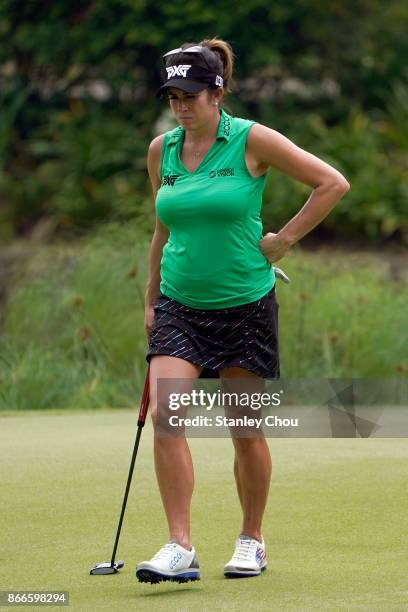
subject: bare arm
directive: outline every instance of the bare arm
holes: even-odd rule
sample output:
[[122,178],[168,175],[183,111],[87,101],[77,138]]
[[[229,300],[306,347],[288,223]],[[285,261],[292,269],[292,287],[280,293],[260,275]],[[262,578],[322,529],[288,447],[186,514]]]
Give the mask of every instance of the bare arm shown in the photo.
[[[148,275],[145,297],[145,306],[150,308],[154,304],[158,295],[161,280],[160,273],[160,267],[163,248],[167,241],[169,234],[168,228],[162,224],[156,214],[156,223],[149,254]],[[151,182],[154,202],[161,182],[160,177],[160,164],[163,139],[163,134],[154,139],[151,143],[148,151],[147,162],[149,177]]]
[[311,195],[300,211],[276,234],[269,233],[260,242],[261,250],[271,263],[283,257],[287,249],[308,233],[324,219],[350,187],[344,176],[334,168],[314,155],[300,148],[287,138],[278,132],[259,124],[255,124],[250,131],[248,138],[248,152],[259,172],[265,172],[268,167],[273,167],[292,178],[313,187]]

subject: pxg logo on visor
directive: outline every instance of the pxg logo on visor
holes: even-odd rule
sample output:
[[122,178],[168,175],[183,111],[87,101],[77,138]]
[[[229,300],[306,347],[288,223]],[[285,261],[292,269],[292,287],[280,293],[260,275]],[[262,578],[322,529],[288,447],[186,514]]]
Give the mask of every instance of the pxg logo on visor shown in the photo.
[[191,65],[177,65],[179,66],[174,66],[166,67],[167,75],[168,79],[176,76],[180,76],[184,78],[186,77],[187,72],[191,67]]

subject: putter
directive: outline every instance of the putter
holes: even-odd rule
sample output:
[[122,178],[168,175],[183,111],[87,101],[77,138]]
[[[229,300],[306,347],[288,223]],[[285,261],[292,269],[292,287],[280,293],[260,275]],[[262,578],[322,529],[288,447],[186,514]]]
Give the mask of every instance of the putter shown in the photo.
[[124,565],[123,559],[115,562],[115,558],[117,550],[120,535],[129,492],[133,474],[136,457],[142,430],[145,423],[149,402],[149,378],[150,364],[147,370],[140,406],[139,414],[137,423],[138,427],[135,443],[129,470],[128,478],[119,521],[111,561],[96,564],[90,571],[90,575],[112,574],[117,573]]

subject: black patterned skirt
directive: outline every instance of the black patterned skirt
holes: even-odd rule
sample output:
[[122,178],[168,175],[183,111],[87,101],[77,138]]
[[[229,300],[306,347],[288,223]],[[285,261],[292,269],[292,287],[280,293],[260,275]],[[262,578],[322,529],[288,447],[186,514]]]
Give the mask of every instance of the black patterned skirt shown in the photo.
[[167,355],[177,357],[203,367],[200,378],[217,377],[220,369],[234,366],[246,369],[265,379],[275,379],[280,377],[278,338],[278,304],[275,297],[275,286],[265,295],[256,301],[233,307],[212,310],[192,308],[184,305],[160,292],[154,306],[154,317],[146,359],[149,363],[153,355]]

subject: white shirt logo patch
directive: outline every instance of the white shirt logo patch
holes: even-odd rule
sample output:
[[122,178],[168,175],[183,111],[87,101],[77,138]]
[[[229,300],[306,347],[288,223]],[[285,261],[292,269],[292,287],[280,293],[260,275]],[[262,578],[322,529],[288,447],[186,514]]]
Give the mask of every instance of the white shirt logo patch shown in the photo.
[[174,66],[166,67],[167,74],[169,79],[175,76],[181,76],[185,79],[187,72],[191,67],[191,65],[176,65],[178,66]]

